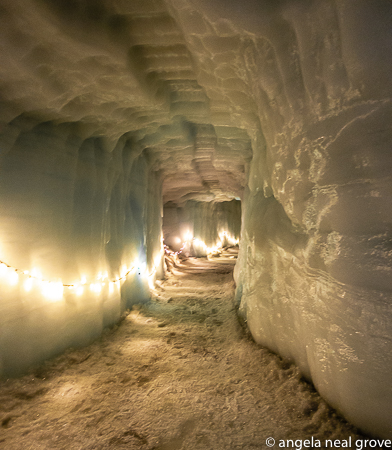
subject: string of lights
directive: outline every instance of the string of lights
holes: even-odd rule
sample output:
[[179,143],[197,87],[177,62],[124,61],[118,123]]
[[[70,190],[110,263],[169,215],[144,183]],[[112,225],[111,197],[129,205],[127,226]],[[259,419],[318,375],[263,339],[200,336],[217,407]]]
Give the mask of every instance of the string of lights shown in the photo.
[[[61,280],[55,281],[48,280],[43,277],[38,269],[33,268],[31,271],[18,269],[0,260],[0,278],[6,279],[10,286],[16,286],[20,278],[24,278],[23,283],[25,291],[30,292],[37,283],[44,296],[54,299],[61,299],[65,288],[75,292],[78,295],[82,295],[86,287],[89,287],[91,292],[100,293],[105,286],[109,286],[109,293],[113,292],[115,286],[120,287],[122,281],[126,280],[129,275],[137,270],[138,274],[148,278],[150,287],[153,286],[153,278],[157,272],[159,264],[161,264],[161,253],[155,258],[153,267],[150,273],[146,273],[145,264],[134,264],[130,267],[123,265],[119,276],[113,279],[109,279],[107,272],[100,272],[95,279],[88,281],[86,277],[82,275],[81,280],[73,283],[63,283]],[[221,239],[215,247],[208,247],[203,241],[190,237],[184,242],[179,250],[175,252],[170,249],[167,245],[163,246],[165,253],[172,256],[178,256],[186,250],[186,245],[202,248],[208,255],[217,251],[223,246],[223,242],[227,241],[231,244],[237,245],[239,241],[229,236],[227,231],[219,234]]]
[[[11,272],[10,276],[16,281],[20,274],[24,275],[30,279],[35,280],[42,282],[59,283],[61,282],[57,282],[46,280],[38,275],[36,270],[33,269],[31,272],[28,270],[22,270],[15,268],[11,266],[5,262],[0,260],[0,275],[4,273],[5,270],[10,270]],[[102,281],[102,285],[107,283],[114,282],[118,282],[126,279],[129,274],[137,267],[133,266],[130,268],[120,276],[116,278],[111,280],[107,279],[108,277],[107,273],[105,274],[100,273],[95,280],[108,280],[106,281]],[[61,283],[63,287],[71,288],[76,287],[80,285],[86,285],[92,283],[87,282],[86,278],[82,276],[80,283],[76,283],[66,284]],[[16,274],[13,276],[11,275]]]
[[209,247],[205,244],[205,242],[197,238],[191,236],[191,235],[188,231],[189,238],[184,241],[181,247],[178,251],[174,251],[170,249],[166,244],[164,247],[165,253],[171,256],[177,256],[184,252],[187,245],[193,245],[194,248],[199,248],[203,250],[207,254],[212,254],[220,251],[223,247],[223,243],[226,242],[230,245],[239,245],[239,239],[234,239],[228,232],[224,231],[219,233],[219,239],[215,246]]
[[186,244],[187,246],[188,241],[185,241],[180,249],[181,250],[179,250],[175,252],[171,250],[170,249],[167,245],[164,245],[164,249],[165,253],[171,256],[176,256],[180,254],[184,251]]
[[23,270],[13,267],[0,259],[0,278],[6,279],[11,287],[16,286],[20,280],[20,278],[24,278],[23,285],[26,292],[30,292],[34,287],[38,287],[44,296],[51,299],[58,300],[62,298],[65,288],[75,292],[76,295],[82,295],[86,287],[89,287],[90,291],[99,294],[105,286],[109,286],[109,293],[113,292],[115,286],[120,287],[122,281],[124,281],[137,268],[136,264],[130,267],[123,265],[120,276],[109,280],[107,272],[103,273],[101,271],[95,279],[88,281],[84,275],[79,282],[72,283],[64,283],[61,281],[56,281],[48,280],[43,277],[38,269],[27,270]]

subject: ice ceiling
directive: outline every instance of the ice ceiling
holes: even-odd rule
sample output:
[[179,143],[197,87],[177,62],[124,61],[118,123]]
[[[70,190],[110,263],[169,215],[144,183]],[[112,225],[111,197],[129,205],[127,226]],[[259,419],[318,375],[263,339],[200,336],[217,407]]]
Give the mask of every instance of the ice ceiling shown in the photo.
[[[251,44],[223,21],[223,36],[217,35],[212,26],[199,13],[184,2],[171,5],[161,1],[71,1],[3,2],[2,20],[2,98],[10,107],[2,114],[2,120],[8,123],[23,113],[33,116],[39,121],[76,122],[82,125],[86,136],[104,136],[110,149],[125,134],[134,147],[147,152],[156,169],[162,171],[164,201],[177,201],[195,198],[207,200],[236,198],[241,194],[246,180],[245,171],[252,154],[250,139],[244,124],[244,112],[257,127],[256,110],[245,71],[243,51]],[[197,38],[201,31],[204,39]]]
[[[11,266],[0,265],[1,298],[0,375],[20,372],[71,345],[87,344],[134,302],[148,296],[148,282],[163,272],[161,232],[163,205],[186,206],[189,217],[198,217],[203,230],[218,232],[213,208],[197,205],[201,202],[242,200],[241,250],[235,273],[239,311],[256,341],[296,363],[329,403],[365,431],[390,438],[392,431],[392,353],[391,176],[392,8],[389,0],[306,0],[89,0],[0,0],[0,260]],[[34,283],[41,277],[61,286],[60,301],[48,302]],[[34,270],[38,274],[28,290],[20,282]],[[219,220],[230,228],[231,207],[224,207],[228,217]],[[87,280],[97,288],[88,293],[79,280]],[[1,280],[11,269],[13,283]],[[70,289],[78,283],[80,295]]]

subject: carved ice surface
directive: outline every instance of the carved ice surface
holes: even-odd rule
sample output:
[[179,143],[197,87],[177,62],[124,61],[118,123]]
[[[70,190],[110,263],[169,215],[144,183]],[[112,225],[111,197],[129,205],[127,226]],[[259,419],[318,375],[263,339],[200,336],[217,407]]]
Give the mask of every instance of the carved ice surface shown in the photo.
[[[362,430],[385,437],[392,436],[392,312],[391,103],[392,81],[392,4],[387,0],[372,2],[360,0],[269,1],[265,0],[134,0],[130,1],[4,0],[0,6],[0,257],[0,283],[0,376],[18,372],[69,346],[82,346],[119,318],[130,304],[149,297],[148,285],[163,273],[162,208],[188,211],[190,229],[200,241],[213,243],[220,226],[206,214],[241,198],[241,245],[235,273],[239,309],[257,342],[296,362],[326,400]],[[230,220],[230,207],[223,221],[237,237],[239,218]],[[192,220],[192,211],[201,213]]]

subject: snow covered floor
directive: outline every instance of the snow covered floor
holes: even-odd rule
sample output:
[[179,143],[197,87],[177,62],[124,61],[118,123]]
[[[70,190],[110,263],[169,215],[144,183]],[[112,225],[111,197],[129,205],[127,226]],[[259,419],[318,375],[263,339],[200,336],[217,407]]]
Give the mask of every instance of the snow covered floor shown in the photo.
[[190,259],[173,271],[157,290],[153,301],[146,305],[137,305],[119,326],[109,331],[98,341],[84,349],[70,351],[20,379],[5,381],[0,388],[0,448],[8,450],[35,449],[82,449],[199,450],[264,449],[267,438],[283,439],[337,439],[360,438],[355,429],[338,417],[299,375],[295,367],[283,362],[275,355],[253,343],[238,323],[232,301],[233,291],[232,270],[235,260],[227,255],[213,261]]

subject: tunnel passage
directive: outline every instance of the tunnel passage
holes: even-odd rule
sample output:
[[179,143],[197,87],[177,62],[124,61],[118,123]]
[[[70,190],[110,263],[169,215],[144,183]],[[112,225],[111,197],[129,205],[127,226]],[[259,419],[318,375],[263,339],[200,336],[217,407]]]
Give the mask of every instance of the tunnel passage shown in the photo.
[[164,205],[163,210],[163,241],[172,251],[184,253],[189,256],[194,256],[199,257],[218,252],[222,249],[229,247],[237,246],[240,240],[241,220],[241,204],[240,200],[233,200],[224,202],[205,202],[187,201],[184,205],[180,206],[170,202]]
[[239,258],[235,270],[239,311],[256,341],[295,363],[325,399],[364,431],[386,437],[392,435],[391,344],[391,151],[391,3],[385,0],[372,4],[363,0],[263,1],[152,0],[50,1],[42,0],[2,0],[0,7],[0,270],[1,294],[0,375],[22,373],[26,368],[72,346],[88,344],[136,302],[148,299],[155,280],[164,276],[162,221],[164,205],[216,204],[241,200],[241,238]]

